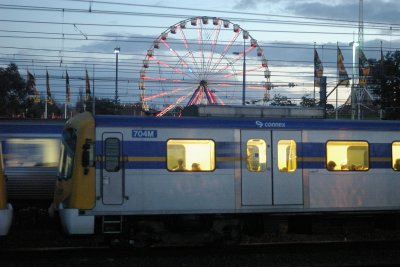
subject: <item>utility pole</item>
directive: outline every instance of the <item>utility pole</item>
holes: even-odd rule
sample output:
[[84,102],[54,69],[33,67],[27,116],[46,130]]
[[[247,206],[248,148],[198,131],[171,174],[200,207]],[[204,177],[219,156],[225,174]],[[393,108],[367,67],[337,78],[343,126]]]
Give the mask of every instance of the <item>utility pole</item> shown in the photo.
[[118,47],[117,46],[114,50],[114,52],[116,56],[116,70],[115,87],[115,107],[117,107],[118,101],[118,57],[120,52],[120,48]]

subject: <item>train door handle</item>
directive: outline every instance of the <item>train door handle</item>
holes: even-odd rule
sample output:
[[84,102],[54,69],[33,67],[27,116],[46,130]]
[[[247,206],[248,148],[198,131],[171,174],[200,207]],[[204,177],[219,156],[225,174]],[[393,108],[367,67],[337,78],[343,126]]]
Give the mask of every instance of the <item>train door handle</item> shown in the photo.
[[103,176],[103,185],[108,185],[110,182],[110,177],[108,176]]

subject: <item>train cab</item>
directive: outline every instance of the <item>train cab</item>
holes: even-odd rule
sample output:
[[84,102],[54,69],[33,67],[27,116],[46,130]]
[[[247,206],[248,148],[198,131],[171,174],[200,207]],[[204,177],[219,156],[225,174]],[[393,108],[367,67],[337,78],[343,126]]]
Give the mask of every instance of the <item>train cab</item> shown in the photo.
[[12,206],[7,200],[7,195],[6,178],[4,174],[4,169],[2,153],[1,144],[0,142],[0,236],[7,235],[11,225],[13,214],[13,210]]

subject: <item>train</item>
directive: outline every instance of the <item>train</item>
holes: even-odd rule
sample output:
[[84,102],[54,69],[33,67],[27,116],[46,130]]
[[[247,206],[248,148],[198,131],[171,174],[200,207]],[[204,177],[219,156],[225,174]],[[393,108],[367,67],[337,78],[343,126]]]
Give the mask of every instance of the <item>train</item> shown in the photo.
[[60,144],[60,140],[65,121],[63,120],[46,120],[42,119],[20,120],[5,119],[0,121],[0,142],[2,146],[1,153],[3,155],[4,167],[4,174],[7,178],[7,185],[8,199],[13,200],[51,200],[53,199],[54,188],[56,179],[59,156]]
[[[4,167],[3,162],[2,153],[0,153],[0,236],[3,236],[7,234],[11,226],[11,224],[13,216],[13,210],[12,206],[9,202],[8,204],[7,194],[6,179],[4,173]],[[0,152],[1,150],[1,142],[0,144]]]
[[13,218],[14,208],[16,202],[21,202],[28,205],[32,205],[34,201],[44,201],[44,205],[49,205],[53,199],[54,189],[56,181],[60,146],[60,140],[65,121],[61,120],[22,120],[4,119],[0,121],[0,236],[7,235],[10,229]]
[[397,213],[400,209],[400,159],[400,121],[367,121],[291,118],[245,117],[135,117],[119,115],[94,115],[84,112],[66,121],[61,140],[61,152],[53,202],[49,210],[58,213],[65,232],[71,235],[109,233],[135,235],[135,227],[139,227],[143,221],[166,225],[181,219],[196,218],[210,226],[213,231],[223,231],[229,224],[238,225],[250,221],[267,220],[271,215],[361,213]]

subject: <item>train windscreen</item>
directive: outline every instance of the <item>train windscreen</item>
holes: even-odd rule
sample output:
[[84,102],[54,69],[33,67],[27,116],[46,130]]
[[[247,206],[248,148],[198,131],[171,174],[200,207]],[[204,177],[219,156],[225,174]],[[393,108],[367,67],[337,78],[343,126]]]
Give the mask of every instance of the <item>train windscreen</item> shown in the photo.
[[76,134],[74,129],[70,128],[63,130],[62,138],[60,154],[60,160],[58,173],[58,177],[61,179],[67,179],[71,177],[72,173],[73,161],[75,153],[76,141]]

